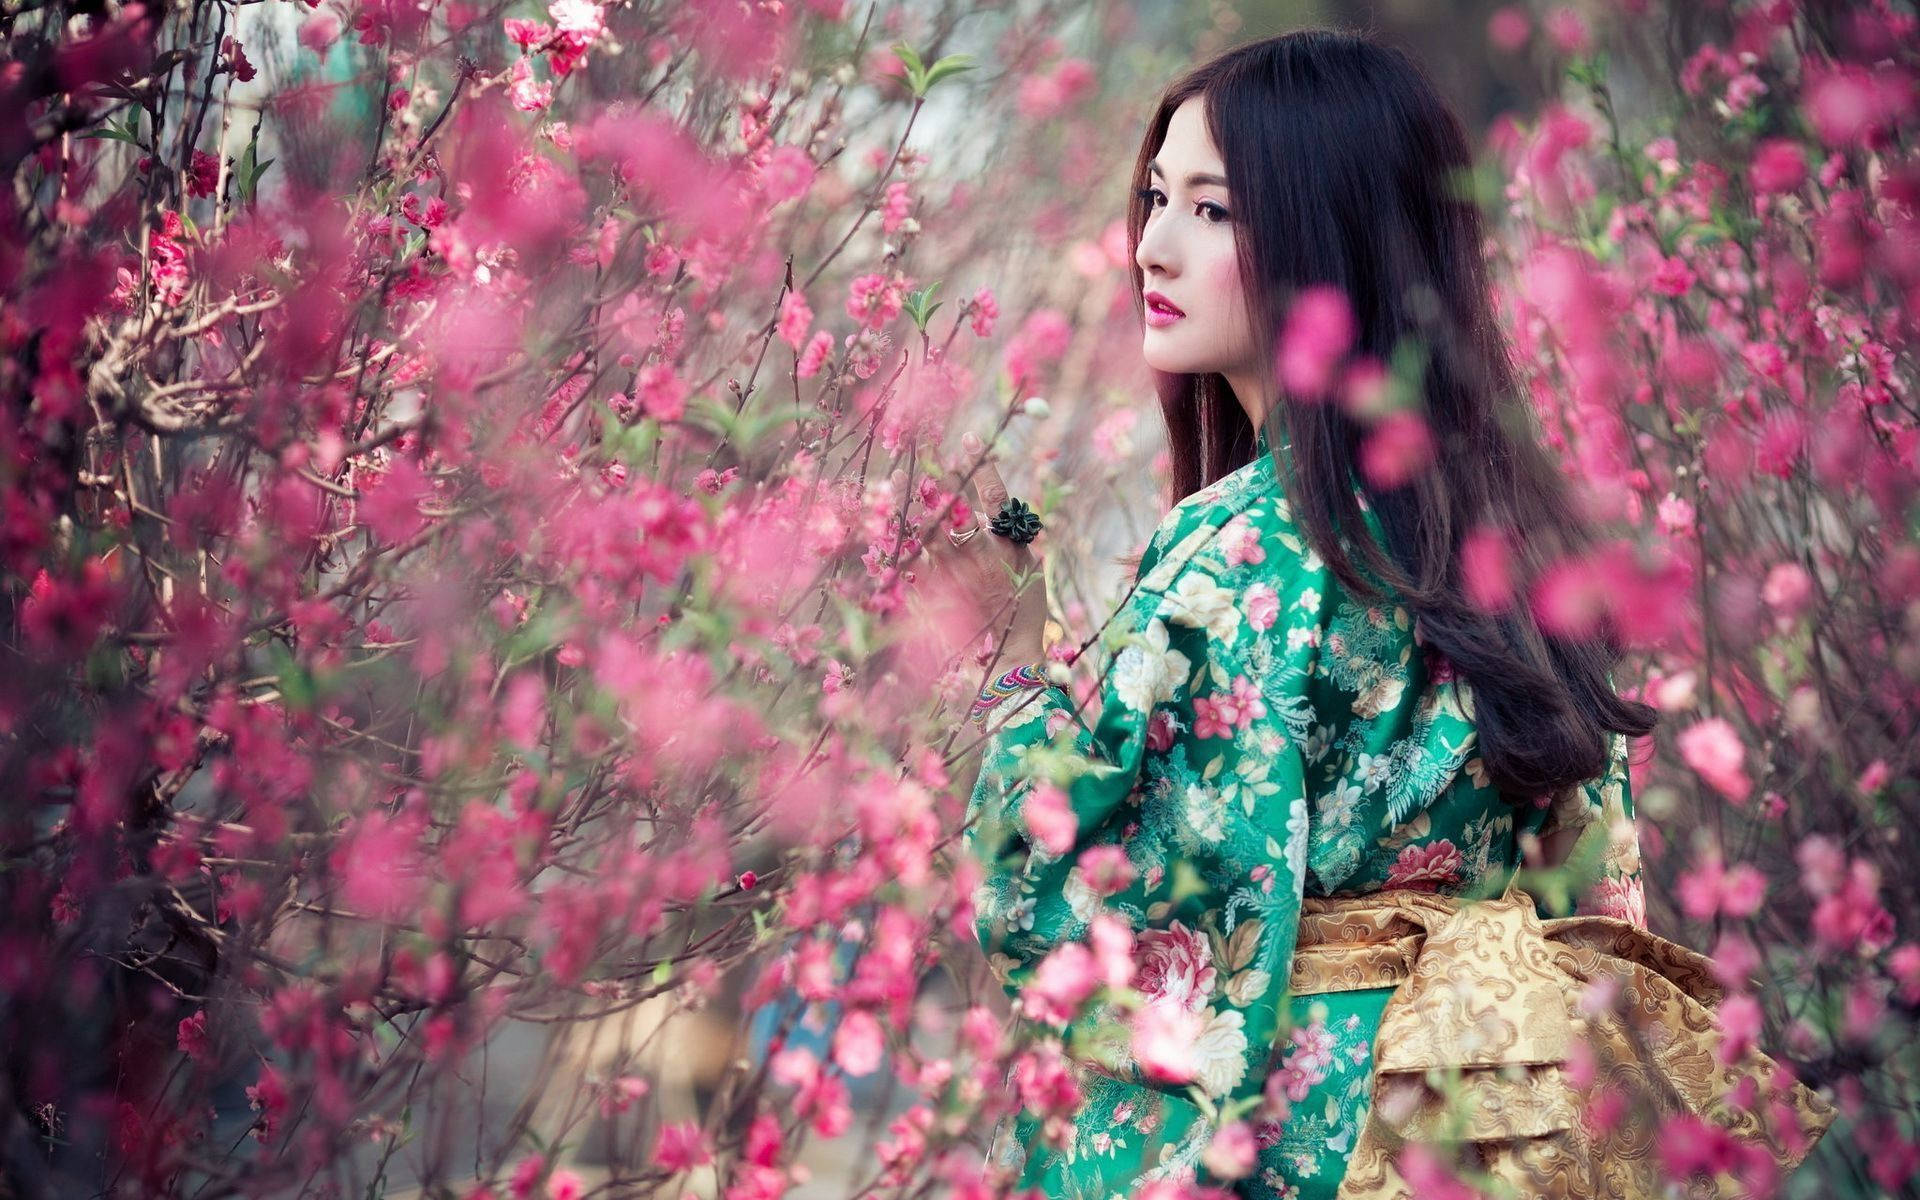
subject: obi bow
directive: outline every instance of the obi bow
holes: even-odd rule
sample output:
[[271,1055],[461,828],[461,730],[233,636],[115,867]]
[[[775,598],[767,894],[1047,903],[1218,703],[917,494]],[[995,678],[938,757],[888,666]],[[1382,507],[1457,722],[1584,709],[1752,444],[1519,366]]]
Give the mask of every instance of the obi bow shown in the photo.
[[1539,919],[1532,896],[1510,884],[1503,896],[1477,901],[1400,889],[1349,897],[1306,897],[1290,980],[1293,993],[1303,995],[1396,985],[1378,1027],[1372,1100],[1338,1196],[1340,1200],[1401,1200],[1415,1195],[1394,1161],[1409,1141],[1452,1156],[1468,1179],[1523,1197],[1651,1199],[1669,1194],[1660,1137],[1718,1139],[1749,1185],[1757,1174],[1777,1179],[1797,1167],[1837,1115],[1830,1103],[1756,1048],[1722,1065],[1716,1008],[1724,993],[1704,956],[1617,918],[1590,916]]

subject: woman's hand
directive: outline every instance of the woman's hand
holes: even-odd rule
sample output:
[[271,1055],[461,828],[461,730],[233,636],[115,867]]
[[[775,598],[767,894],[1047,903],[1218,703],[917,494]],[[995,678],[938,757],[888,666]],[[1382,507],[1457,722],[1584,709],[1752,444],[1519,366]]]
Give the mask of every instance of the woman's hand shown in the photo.
[[[937,549],[940,559],[952,566],[957,584],[968,592],[989,633],[1000,647],[1000,663],[1006,668],[1043,658],[1046,607],[1038,560],[1029,547],[993,533],[987,526],[1009,495],[991,455],[986,455],[971,477],[971,489],[978,532],[963,545],[955,546],[948,541]],[[975,434],[968,432],[962,436],[962,449],[970,458],[982,455],[985,446]]]

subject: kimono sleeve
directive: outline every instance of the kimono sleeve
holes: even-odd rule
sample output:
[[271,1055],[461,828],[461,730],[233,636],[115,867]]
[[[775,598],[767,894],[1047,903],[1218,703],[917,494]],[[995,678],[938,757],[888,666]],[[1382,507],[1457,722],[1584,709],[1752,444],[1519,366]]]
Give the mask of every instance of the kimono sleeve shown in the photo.
[[1579,899],[1575,910],[1580,914],[1616,917],[1646,929],[1647,923],[1641,867],[1638,823],[1634,809],[1629,769],[1630,741],[1624,734],[1611,734],[1612,745],[1609,768],[1603,776],[1583,789],[1590,809],[1606,834],[1599,879]]
[[[1003,702],[1004,720],[996,711],[969,806],[963,845],[984,871],[974,898],[974,928],[992,969],[1021,1015],[1072,1039],[1074,1010],[1089,996],[1071,980],[1040,970],[1050,952],[1069,942],[1084,942],[1092,920],[1105,904],[1079,867],[1080,856],[1092,847],[1121,843],[1127,825],[1136,818],[1151,726],[1159,714],[1190,724],[1189,676],[1204,650],[1205,632],[1160,617],[1161,594],[1136,586],[1102,640],[1112,651],[1100,680],[1100,712],[1090,727],[1083,723],[1068,692],[1053,685]],[[1158,1084],[1129,1074],[1117,1077],[1183,1098],[1189,1085]]]
[[1573,897],[1572,915],[1594,915],[1618,918],[1647,929],[1638,826],[1633,802],[1629,766],[1630,738],[1614,732],[1610,737],[1609,765],[1602,775],[1573,789],[1547,814],[1542,833],[1579,829],[1566,862],[1586,883]]

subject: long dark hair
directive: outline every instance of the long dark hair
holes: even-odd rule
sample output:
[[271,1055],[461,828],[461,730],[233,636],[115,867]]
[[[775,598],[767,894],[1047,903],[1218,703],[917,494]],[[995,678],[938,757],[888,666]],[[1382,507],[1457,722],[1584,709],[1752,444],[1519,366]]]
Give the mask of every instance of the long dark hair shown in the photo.
[[[1481,758],[1493,783],[1516,804],[1599,777],[1609,765],[1610,732],[1642,736],[1658,722],[1652,706],[1618,697],[1609,678],[1623,651],[1610,625],[1576,638],[1542,630],[1526,598],[1544,569],[1592,549],[1596,536],[1537,437],[1532,410],[1517,390],[1507,345],[1492,316],[1478,207],[1461,185],[1473,164],[1466,134],[1421,67],[1402,50],[1356,34],[1309,28],[1231,48],[1172,83],[1154,113],[1134,168],[1128,226],[1130,251],[1137,249],[1148,214],[1149,163],[1160,149],[1173,113],[1188,98],[1202,97],[1209,134],[1224,159],[1241,272],[1255,329],[1278,331],[1295,296],[1308,285],[1332,284],[1348,296],[1354,319],[1353,353],[1385,364],[1409,338],[1425,350],[1422,411],[1436,451],[1424,469],[1390,487],[1378,486],[1356,464],[1369,425],[1336,401],[1294,400],[1278,384],[1271,353],[1264,355],[1270,393],[1281,398],[1265,416],[1270,447],[1288,446],[1283,486],[1302,531],[1341,582],[1367,603],[1383,598],[1376,579],[1416,616],[1422,642],[1469,684]],[[1182,498],[1253,459],[1256,432],[1222,375],[1152,372],[1168,430],[1173,494]],[[1498,531],[1508,546],[1516,600],[1493,614],[1470,602],[1460,560],[1462,540],[1475,529]],[[1361,495],[1380,523],[1384,548],[1365,533]],[[1139,313],[1144,279],[1136,261],[1130,275]]]

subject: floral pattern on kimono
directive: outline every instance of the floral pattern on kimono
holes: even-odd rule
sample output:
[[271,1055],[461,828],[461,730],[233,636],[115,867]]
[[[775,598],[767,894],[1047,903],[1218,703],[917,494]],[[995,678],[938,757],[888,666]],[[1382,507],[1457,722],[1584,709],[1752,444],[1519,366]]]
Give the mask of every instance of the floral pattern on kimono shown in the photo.
[[[1096,1001],[1070,1025],[1046,1027],[1075,1053],[1084,1095],[1064,1147],[1043,1143],[1038,1120],[1024,1111],[995,1132],[994,1156],[1048,1196],[1120,1197],[1150,1177],[1212,1182],[1199,1161],[1212,1131],[1195,1099],[1219,1103],[1262,1093],[1270,1054],[1290,1099],[1287,1121],[1256,1126],[1261,1159],[1243,1194],[1294,1198],[1332,1196],[1370,1096],[1372,1039],[1391,988],[1301,997],[1286,993],[1302,895],[1348,895],[1402,886],[1455,895],[1502,881],[1520,864],[1517,833],[1600,819],[1609,831],[1605,878],[1580,904],[1644,924],[1623,738],[1616,738],[1608,775],[1516,820],[1477,758],[1471,692],[1440,657],[1425,650],[1406,607],[1353,599],[1297,529],[1264,438],[1256,459],[1177,504],[1152,535],[1131,590],[1102,639],[1099,714],[1084,720],[1068,691],[1052,685],[1006,701],[996,711],[969,805],[965,847],[985,868],[974,898],[974,927],[996,977],[1016,999],[1050,950],[1084,938],[1095,915],[1108,912],[1134,930],[1135,986],[1145,1003],[1180,1009],[1199,1029],[1190,1082],[1156,1080],[1137,1063],[1111,1006]],[[1026,825],[1025,803],[1039,781],[1062,790],[1073,814],[1071,845],[1056,853]],[[1133,881],[1112,896],[1096,893],[1077,864],[1081,853],[1117,845],[1133,869]],[[1364,511],[1371,536],[1381,537],[1376,516]]]

